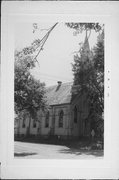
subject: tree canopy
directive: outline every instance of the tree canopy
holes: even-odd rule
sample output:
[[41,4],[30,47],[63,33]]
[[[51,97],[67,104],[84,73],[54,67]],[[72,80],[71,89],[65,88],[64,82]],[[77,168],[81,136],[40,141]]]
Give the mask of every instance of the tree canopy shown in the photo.
[[[46,110],[48,107],[46,101],[45,93],[46,91],[45,87],[45,83],[41,83],[40,80],[36,80],[32,75],[30,71],[31,69],[35,67],[35,63],[37,62],[39,66],[39,61],[38,63],[37,58],[43,48],[43,47],[49,36],[52,31],[58,23],[56,23],[50,28],[49,28],[47,32],[43,38],[34,40],[30,47],[29,46],[24,48],[20,51],[15,51],[15,80],[14,93],[15,105],[15,109],[16,113],[22,112],[26,112],[30,114],[31,117],[37,119],[37,112],[39,109]],[[33,26],[34,27],[33,34],[37,28],[37,23],[34,23]]]
[[80,92],[84,93],[85,91],[87,94],[87,98],[89,101],[90,105],[89,119],[91,119],[91,126],[96,129],[98,128],[97,125],[100,124],[98,120],[99,120],[103,121],[102,116],[104,109],[104,31],[101,32],[103,33],[100,33],[97,39],[97,43],[93,50],[88,52],[88,55],[87,53],[85,45],[82,48],[80,52],[80,55],[76,54],[74,57],[74,63],[72,64],[72,68],[74,76],[74,86],[78,86],[80,90]]
[[36,41],[30,46],[25,48],[21,51],[15,51],[15,75],[14,80],[15,78],[14,91],[15,105],[15,109],[16,113],[26,110],[33,118],[37,111],[37,110],[41,109],[45,109],[46,105],[45,92],[45,84],[40,82],[40,80],[36,80],[32,75],[30,71],[31,69],[35,67],[35,63],[33,55],[33,51],[34,52],[36,47],[33,46],[37,46],[38,40]]
[[103,26],[105,25],[98,23],[76,23],[72,22],[70,23],[66,23],[67,26],[74,29],[80,31],[78,32],[83,32],[85,30],[96,30],[94,31],[99,32],[102,28],[103,30]]

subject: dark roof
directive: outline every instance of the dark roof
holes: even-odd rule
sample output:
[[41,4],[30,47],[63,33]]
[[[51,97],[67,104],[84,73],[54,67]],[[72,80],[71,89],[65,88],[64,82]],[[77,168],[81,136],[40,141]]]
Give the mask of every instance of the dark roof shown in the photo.
[[71,101],[71,91],[73,83],[71,82],[67,82],[69,83],[63,83],[60,85],[57,84],[57,85],[52,86],[48,87],[46,92],[47,100],[47,101],[49,105],[56,105],[70,103]]

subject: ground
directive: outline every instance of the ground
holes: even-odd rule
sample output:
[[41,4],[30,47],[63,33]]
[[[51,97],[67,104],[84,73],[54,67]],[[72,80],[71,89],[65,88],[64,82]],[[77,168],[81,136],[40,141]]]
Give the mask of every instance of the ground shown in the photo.
[[14,152],[15,158],[30,158],[39,159],[37,158],[46,159],[82,159],[87,158],[85,159],[96,158],[103,158],[103,150],[93,150],[88,147],[84,149],[82,146],[82,148],[77,146],[74,147],[65,145],[59,145],[47,144],[28,142],[23,142],[15,141],[15,147]]

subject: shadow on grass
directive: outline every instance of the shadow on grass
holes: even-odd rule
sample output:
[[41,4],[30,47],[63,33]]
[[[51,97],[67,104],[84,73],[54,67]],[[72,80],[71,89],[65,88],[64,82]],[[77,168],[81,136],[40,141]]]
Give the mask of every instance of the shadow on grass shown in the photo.
[[22,153],[14,153],[14,156],[18,157],[22,157],[32,155],[36,155],[38,153],[28,153],[24,152]]
[[93,144],[90,139],[82,138],[75,140],[67,140],[52,138],[46,139],[42,139],[26,138],[25,140],[25,138],[20,142],[24,142],[43,144],[55,145],[59,145],[66,146],[68,149],[65,148],[59,151],[61,153],[71,154],[80,155],[91,155],[97,157],[101,157],[101,156],[103,157],[104,155],[103,148],[99,149],[97,146],[97,142],[93,142]]
[[58,152],[63,153],[69,154],[82,155],[91,155],[97,157],[103,157],[104,153],[103,154],[103,150],[83,150],[76,148],[77,149],[73,148],[68,148],[70,149],[63,149]]

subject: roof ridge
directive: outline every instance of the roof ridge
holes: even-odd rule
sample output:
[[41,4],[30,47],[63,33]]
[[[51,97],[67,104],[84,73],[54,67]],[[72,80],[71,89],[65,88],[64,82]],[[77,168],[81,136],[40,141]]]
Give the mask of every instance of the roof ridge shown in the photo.
[[46,90],[47,101],[49,105],[53,105],[60,104],[70,103],[71,99],[71,92],[70,94],[73,83],[73,81],[68,82],[62,83],[62,84],[58,90],[56,90],[58,86],[58,84],[48,87]]
[[[49,88],[57,86],[57,84],[54,85],[46,86],[46,89]],[[66,82],[62,83],[62,85],[67,84],[68,84],[72,83],[73,85],[73,81],[69,81],[71,82]]]

